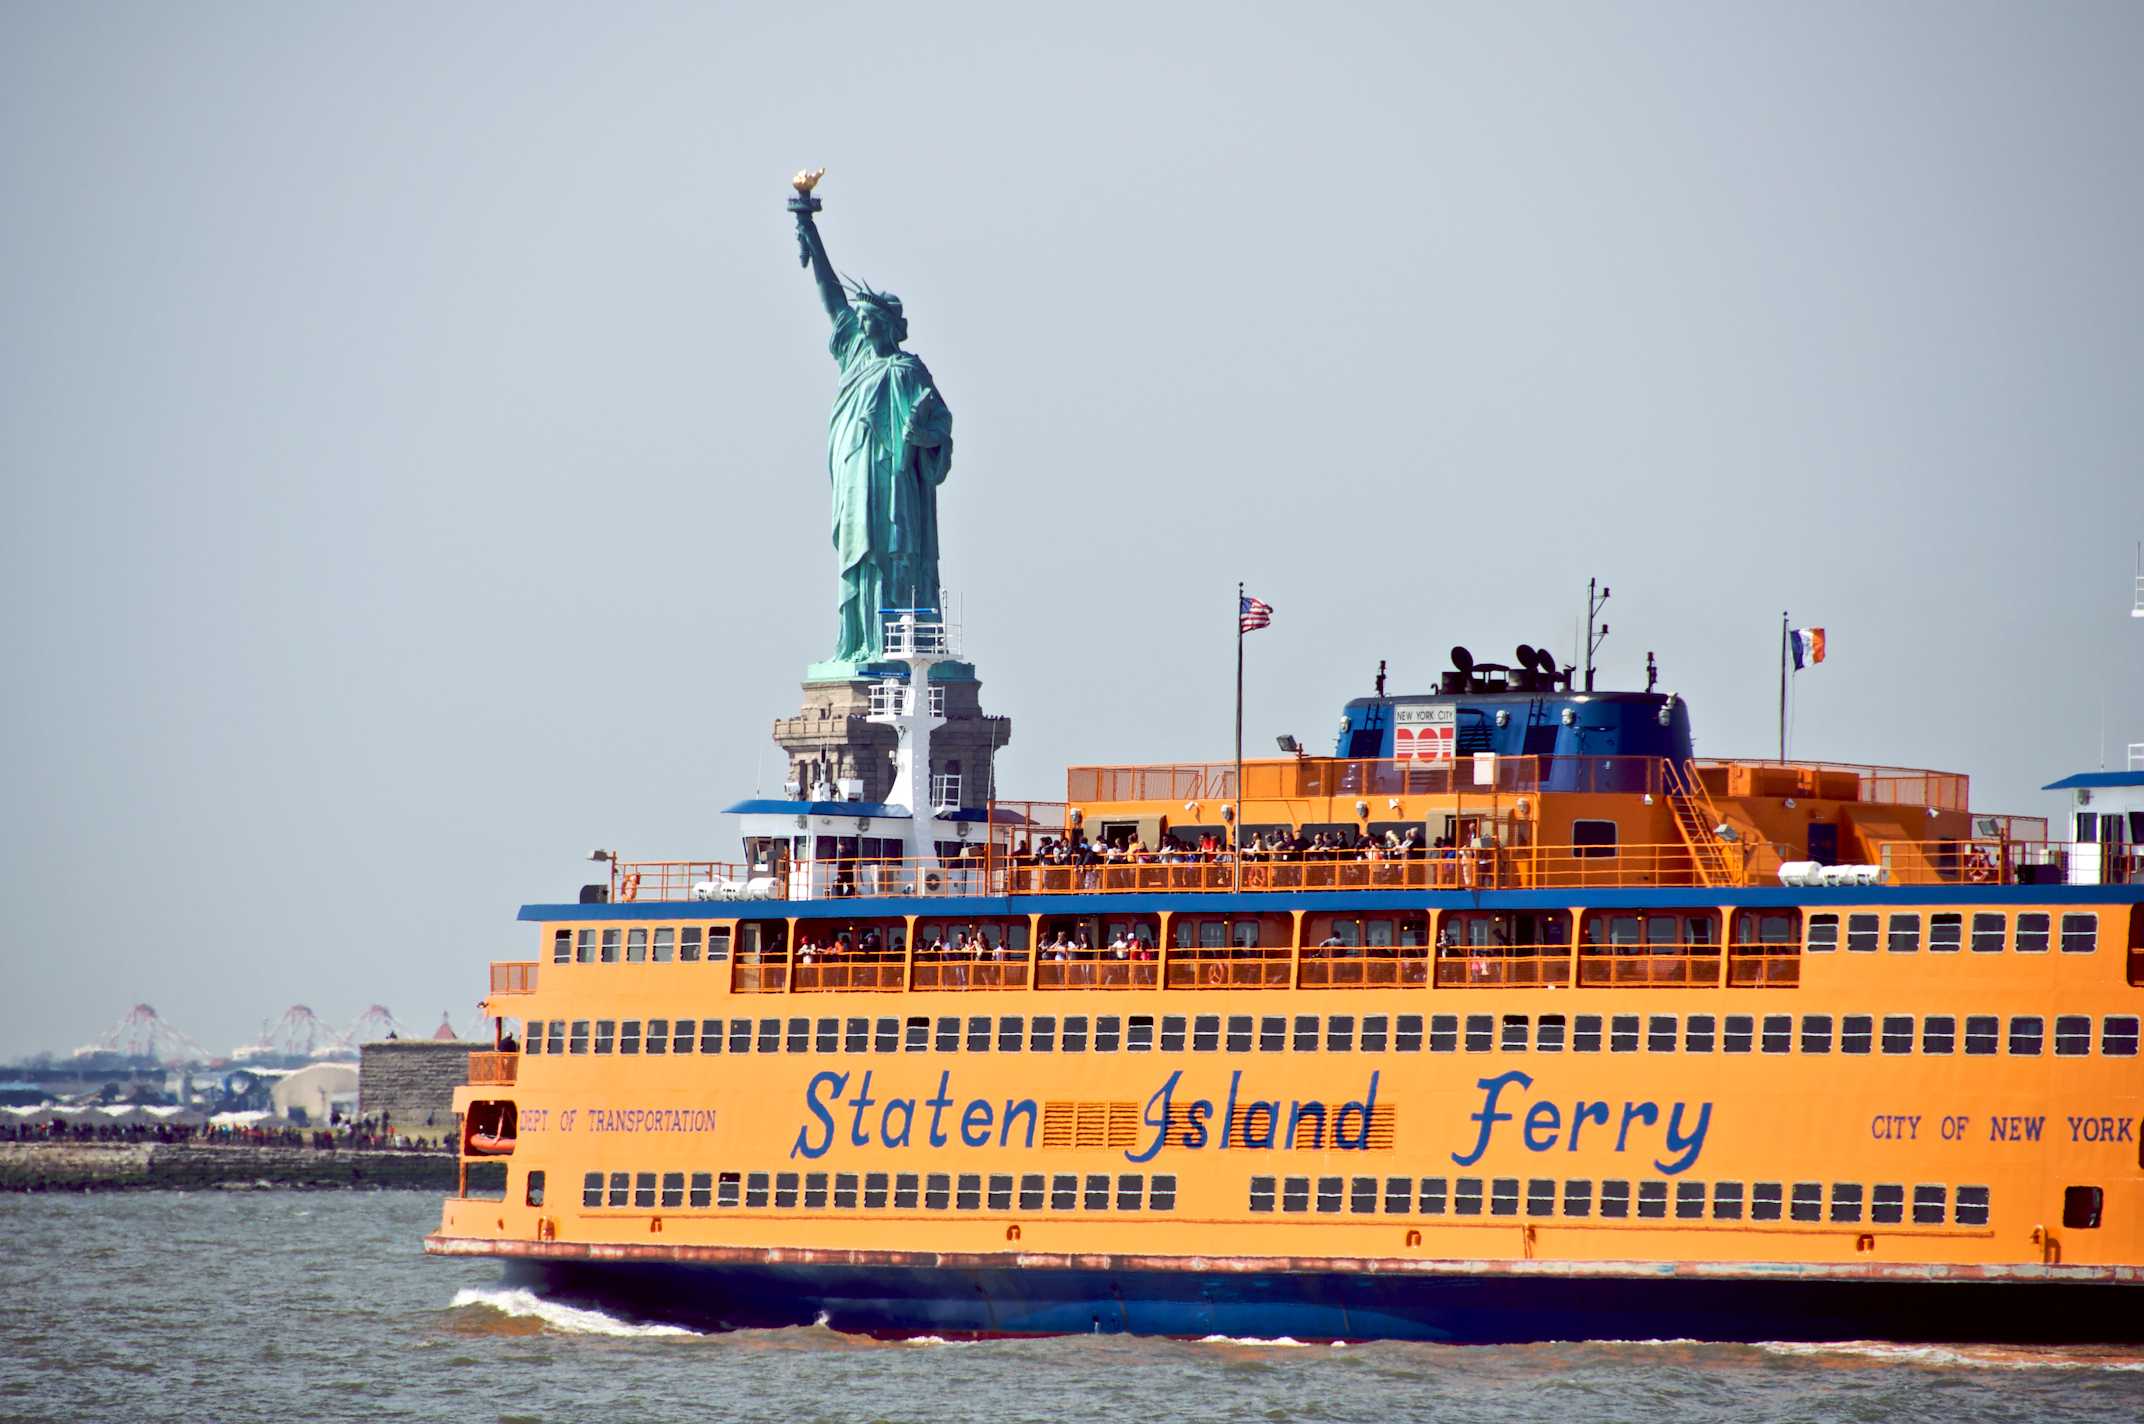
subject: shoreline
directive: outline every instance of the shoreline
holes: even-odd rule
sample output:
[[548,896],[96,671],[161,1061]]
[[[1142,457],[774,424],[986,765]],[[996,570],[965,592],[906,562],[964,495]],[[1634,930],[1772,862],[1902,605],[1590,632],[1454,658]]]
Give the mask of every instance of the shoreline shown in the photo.
[[457,1159],[452,1152],[408,1149],[340,1149],[282,1145],[131,1142],[0,1142],[0,1193],[154,1190],[347,1189],[425,1190],[451,1194],[456,1189]]

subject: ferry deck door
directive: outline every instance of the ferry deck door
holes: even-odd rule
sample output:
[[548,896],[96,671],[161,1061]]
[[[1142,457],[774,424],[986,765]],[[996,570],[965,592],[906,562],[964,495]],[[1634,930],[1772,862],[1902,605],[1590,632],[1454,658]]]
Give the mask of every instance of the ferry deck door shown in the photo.
[[1837,863],[1838,849],[1838,827],[1831,823],[1811,822],[1808,827],[1807,859],[1821,865],[1831,865]]

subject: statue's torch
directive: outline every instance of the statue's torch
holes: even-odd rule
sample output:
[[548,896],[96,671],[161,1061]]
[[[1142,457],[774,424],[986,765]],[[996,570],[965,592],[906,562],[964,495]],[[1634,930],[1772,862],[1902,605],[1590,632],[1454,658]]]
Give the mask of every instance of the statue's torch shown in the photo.
[[804,229],[811,216],[822,209],[822,202],[814,196],[813,190],[826,171],[822,169],[799,171],[792,179],[794,194],[787,202],[787,209],[798,216],[800,266],[809,267],[811,258],[811,250]]

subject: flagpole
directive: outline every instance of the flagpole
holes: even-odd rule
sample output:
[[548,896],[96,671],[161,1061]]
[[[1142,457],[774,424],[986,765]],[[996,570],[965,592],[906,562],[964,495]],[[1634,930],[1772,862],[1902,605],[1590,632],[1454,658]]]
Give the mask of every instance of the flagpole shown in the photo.
[[1789,613],[1783,610],[1780,650],[1780,682],[1779,705],[1779,762],[1784,765],[1786,759],[1786,720],[1788,684]]
[[1235,752],[1234,815],[1232,823],[1232,886],[1241,889],[1241,832],[1243,765],[1243,685],[1244,663],[1243,601],[1245,585],[1239,581],[1236,613],[1237,637],[1235,721]]

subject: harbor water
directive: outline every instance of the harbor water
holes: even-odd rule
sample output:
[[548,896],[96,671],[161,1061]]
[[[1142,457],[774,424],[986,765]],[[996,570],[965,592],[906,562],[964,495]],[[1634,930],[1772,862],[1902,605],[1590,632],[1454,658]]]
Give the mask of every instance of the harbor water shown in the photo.
[[2132,1423],[2144,1415],[2144,1350],[1608,1343],[1492,1347],[1074,1338],[976,1343],[874,1342],[814,1329],[705,1336],[633,1325],[501,1287],[496,1263],[426,1259],[418,1244],[439,1213],[436,1197],[415,1192],[150,1192],[116,1196],[0,1196],[0,1419],[51,1420],[814,1420],[1015,1421],[1079,1418],[1238,1420],[1643,1420],[1970,1421],[2032,1419]]

